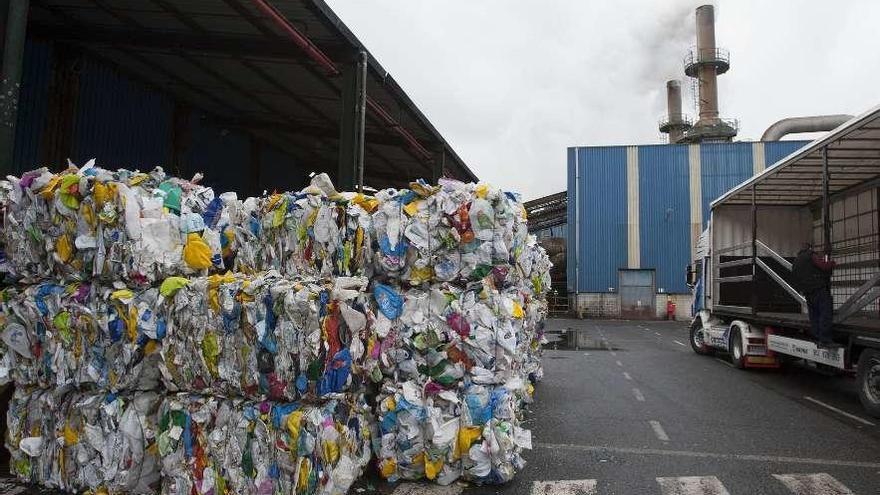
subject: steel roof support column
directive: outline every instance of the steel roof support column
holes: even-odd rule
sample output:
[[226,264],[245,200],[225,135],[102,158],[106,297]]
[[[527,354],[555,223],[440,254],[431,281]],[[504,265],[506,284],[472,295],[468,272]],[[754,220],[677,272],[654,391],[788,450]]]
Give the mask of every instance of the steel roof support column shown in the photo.
[[8,6],[7,14],[3,30],[5,34],[3,46],[2,71],[0,75],[0,178],[13,172],[13,151],[15,140],[15,127],[17,116],[23,60],[29,5],[29,0],[9,0],[0,2],[0,8]]
[[827,146],[822,148],[822,180],[823,186],[822,209],[824,253],[830,258],[832,252],[831,226],[830,211],[830,174],[828,160],[828,153]]
[[434,185],[438,184],[440,178],[444,175],[445,171],[446,155],[446,151],[445,146],[435,154],[432,165],[432,184]]
[[365,140],[366,94],[366,52],[360,52],[355,59],[349,63],[342,65],[342,113],[340,124],[339,157],[337,179],[337,187],[341,190],[353,190],[356,184],[361,192],[363,187]]
[[758,295],[758,281],[757,258],[757,201],[756,188],[753,184],[751,201],[752,205],[752,219],[751,264],[752,271],[751,290],[751,310],[753,315],[757,313]]

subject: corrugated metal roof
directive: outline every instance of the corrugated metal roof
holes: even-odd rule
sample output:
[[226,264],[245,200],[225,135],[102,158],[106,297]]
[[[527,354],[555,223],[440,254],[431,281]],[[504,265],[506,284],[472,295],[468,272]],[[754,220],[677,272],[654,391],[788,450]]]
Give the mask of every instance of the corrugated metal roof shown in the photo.
[[671,293],[688,292],[684,277],[685,267],[689,264],[691,255],[690,234],[690,207],[688,145],[662,145],[658,146],[642,146],[638,148],[639,164],[639,203],[640,267],[656,269],[656,287]]
[[618,269],[627,266],[627,236],[626,147],[589,147],[577,149],[577,164],[579,172],[577,205],[579,217],[578,288],[578,292],[606,292],[609,288],[618,288]]
[[713,203],[713,207],[725,204],[751,204],[751,187],[755,186],[759,205],[807,205],[819,200],[822,196],[823,163],[827,152],[829,175],[829,189],[832,195],[860,185],[866,182],[880,180],[880,105],[831,131],[781,160],[776,166],[738,185]]
[[[72,44],[122,70],[128,77],[168,93],[170,98],[185,102],[211,115],[216,126],[241,129],[293,156],[312,170],[337,173],[342,77],[328,76],[249,0],[199,0],[187,2],[116,0],[45,0],[31,3],[28,36]],[[438,154],[445,149],[447,175],[466,180],[478,179],[385,69],[369,55],[368,97],[377,104],[367,112],[366,181],[373,186],[400,185],[418,177],[431,177]],[[322,0],[270,0],[271,5],[340,68],[364,47]]]

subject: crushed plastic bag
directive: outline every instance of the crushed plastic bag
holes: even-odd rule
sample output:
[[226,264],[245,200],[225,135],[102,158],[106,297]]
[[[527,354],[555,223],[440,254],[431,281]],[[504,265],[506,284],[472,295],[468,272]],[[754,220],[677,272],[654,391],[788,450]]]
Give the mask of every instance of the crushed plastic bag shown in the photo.
[[163,476],[161,493],[165,495],[189,495],[193,493],[237,494],[244,495],[253,494],[344,495],[371,459],[372,420],[368,408],[360,396],[348,395],[313,407],[296,403],[260,402],[183,394],[168,396],[161,406],[157,436]]
[[6,446],[11,455],[11,471],[19,480],[62,490],[76,492],[91,490],[97,493],[118,494],[155,494],[160,486],[160,468],[156,442],[159,395],[153,392],[124,395],[71,391],[63,389],[33,390],[17,388],[10,403],[7,418]]

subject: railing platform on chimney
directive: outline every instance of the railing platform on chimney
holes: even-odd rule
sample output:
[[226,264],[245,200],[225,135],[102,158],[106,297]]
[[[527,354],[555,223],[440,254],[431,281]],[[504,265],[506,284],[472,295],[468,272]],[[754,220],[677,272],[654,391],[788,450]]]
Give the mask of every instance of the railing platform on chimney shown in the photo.
[[685,73],[689,77],[697,77],[700,67],[708,65],[714,66],[716,70],[716,74],[722,74],[728,71],[730,64],[730,59],[729,50],[722,48],[711,48],[703,49],[691,48],[683,60]]

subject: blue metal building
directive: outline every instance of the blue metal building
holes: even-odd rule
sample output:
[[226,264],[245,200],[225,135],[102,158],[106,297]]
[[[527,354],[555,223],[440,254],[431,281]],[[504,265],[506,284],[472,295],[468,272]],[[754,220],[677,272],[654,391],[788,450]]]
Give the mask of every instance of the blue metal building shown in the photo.
[[[684,270],[690,262],[696,242],[708,219],[710,203],[728,190],[804,145],[807,141],[775,141],[771,142],[727,142],[692,144],[569,147],[567,151],[568,183],[567,281],[569,293],[603,295],[605,300],[586,298],[603,309],[593,308],[598,316],[619,316],[626,301],[609,301],[609,294],[622,299],[620,279],[640,278],[643,292],[649,287],[652,294],[688,294]],[[651,298],[637,303],[652,308],[661,303]]]

